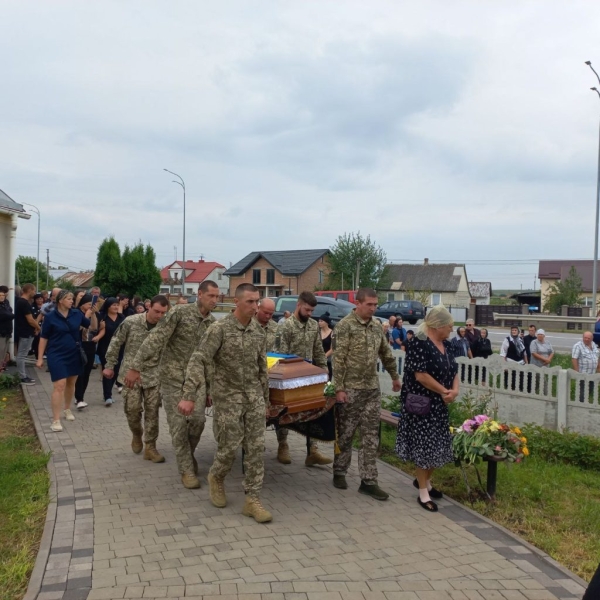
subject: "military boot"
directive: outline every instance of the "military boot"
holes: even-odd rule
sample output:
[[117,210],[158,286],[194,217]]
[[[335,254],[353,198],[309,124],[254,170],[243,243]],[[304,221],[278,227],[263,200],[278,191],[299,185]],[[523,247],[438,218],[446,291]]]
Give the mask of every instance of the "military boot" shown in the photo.
[[138,431],[134,431],[131,444],[132,451],[137,454],[141,453],[144,447],[142,437],[142,430]]
[[210,499],[212,503],[215,507],[222,508],[226,507],[227,501],[224,486],[224,479],[218,479],[209,472],[208,477],[209,489],[209,493]]
[[289,447],[287,442],[280,442],[278,446],[277,459],[280,463],[285,464],[291,464],[292,460],[289,451]]
[[389,498],[389,494],[384,491],[379,487],[377,483],[373,484],[367,484],[362,481],[359,488],[358,492],[362,494],[368,495],[377,500],[384,501]]
[[346,480],[345,475],[334,474],[333,479],[333,486],[339,489],[347,489],[348,485]]
[[263,507],[258,497],[259,496],[247,495],[246,497],[244,506],[242,512],[243,515],[254,518],[256,522],[261,523],[271,522],[272,518],[271,513]]
[[182,482],[185,488],[190,489],[197,489],[201,487],[200,480],[192,473],[183,473],[181,477]]
[[305,461],[305,466],[325,465],[332,464],[333,460],[321,454],[316,444],[312,444],[310,448],[310,453],[307,457]]
[[161,463],[165,462],[165,458],[157,451],[155,443],[153,442],[145,444],[144,457],[145,460],[150,460],[155,463]]

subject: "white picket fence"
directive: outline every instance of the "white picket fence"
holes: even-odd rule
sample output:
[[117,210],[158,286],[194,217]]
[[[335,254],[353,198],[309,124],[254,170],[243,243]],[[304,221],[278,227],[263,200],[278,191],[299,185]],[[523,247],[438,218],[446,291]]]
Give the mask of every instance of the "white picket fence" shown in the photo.
[[[600,436],[600,374],[588,375],[579,373],[571,369],[566,370],[559,367],[545,368],[508,362],[495,353],[487,359],[458,358],[461,396],[469,391],[476,397],[490,394],[492,405],[497,405],[499,419],[517,425],[533,423],[555,430],[567,429],[589,435]],[[379,377],[382,395],[393,395],[391,380],[388,373],[379,364]],[[401,351],[393,351],[401,373],[403,372],[405,353]]]

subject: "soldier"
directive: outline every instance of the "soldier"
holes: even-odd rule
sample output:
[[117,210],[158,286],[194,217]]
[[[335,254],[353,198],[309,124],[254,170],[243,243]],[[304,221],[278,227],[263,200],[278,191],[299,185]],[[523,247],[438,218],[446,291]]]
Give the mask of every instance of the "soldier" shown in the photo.
[[219,290],[215,282],[207,280],[200,284],[197,303],[176,306],[170,310],[162,321],[148,336],[137,353],[125,378],[125,384],[131,389],[140,378],[140,373],[159,368],[160,391],[162,402],[166,413],[178,467],[184,487],[191,489],[199,488],[201,484],[197,477],[198,467],[194,454],[205,425],[205,403],[209,402],[208,396],[203,402],[197,402],[194,412],[184,417],[177,409],[181,396],[187,364],[193,352],[197,349],[203,335],[215,319],[211,314],[218,300]]
[[[291,316],[278,326],[276,341],[276,351],[285,354],[295,354],[323,369],[328,371],[327,360],[323,348],[317,321],[311,318],[312,313],[317,304],[316,296],[312,293],[305,291],[299,295],[295,311]],[[288,429],[277,429],[277,438],[279,443],[277,457],[278,461],[284,464],[291,464],[291,459],[287,441]],[[321,454],[316,443],[312,440],[309,454],[305,461],[305,466],[324,465],[330,464],[332,460]]]
[[378,474],[376,464],[381,401],[376,361],[380,358],[387,372],[391,375],[394,393],[400,391],[400,382],[396,362],[379,321],[372,318],[378,303],[376,292],[368,287],[357,291],[357,308],[338,323],[333,332],[333,367],[338,413],[338,445],[341,453],[335,455],[333,485],[340,489],[347,489],[346,473],[351,463],[353,437],[358,427],[360,431],[361,443],[359,451],[359,469],[361,483],[358,491],[379,500],[385,500],[390,496],[380,488],[377,482]]
[[273,352],[275,347],[276,334],[277,330],[277,324],[273,321],[272,317],[275,310],[275,302],[269,298],[261,299],[256,315],[256,319],[261,327],[264,329],[266,336],[266,352]]
[[[154,370],[142,372],[141,380],[132,389],[126,388],[123,393],[124,401],[124,408],[130,429],[133,435],[131,445],[133,452],[139,454],[144,448],[144,459],[160,464],[166,459],[155,449],[159,431],[159,416],[160,398],[158,386],[158,372]],[[110,342],[106,355],[106,364],[102,375],[111,380],[114,376],[114,367],[119,361],[119,355],[124,345],[122,364],[123,372],[127,372],[140,347],[149,334],[167,312],[168,301],[165,296],[158,295],[151,299],[151,306],[149,312],[128,317],[119,325]],[[144,415],[144,429],[141,422],[142,411]],[[144,444],[142,440],[142,433],[144,433]]]
[[191,414],[195,409],[195,403],[201,402],[207,393],[207,383],[212,372],[211,393],[214,405],[213,425],[217,448],[213,464],[208,475],[210,499],[213,505],[220,508],[225,507],[227,503],[224,486],[224,479],[231,470],[237,448],[242,444],[245,452],[245,462],[246,472],[244,482],[246,498],[242,513],[261,523],[273,520],[271,514],[262,505],[259,499],[264,473],[264,439],[266,408],[269,403],[269,393],[266,360],[266,335],[255,319],[259,297],[258,289],[250,283],[238,285],[235,295],[235,311],[210,327],[199,349],[192,355],[186,373],[182,402],[178,408],[183,415]]

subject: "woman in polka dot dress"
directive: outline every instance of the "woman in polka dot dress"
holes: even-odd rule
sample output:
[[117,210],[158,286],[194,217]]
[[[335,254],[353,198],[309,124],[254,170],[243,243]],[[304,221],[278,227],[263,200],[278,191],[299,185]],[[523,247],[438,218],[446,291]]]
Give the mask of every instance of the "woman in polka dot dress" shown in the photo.
[[[450,343],[447,339],[453,329],[453,318],[444,306],[436,306],[429,310],[414,339],[407,347],[406,361],[401,395],[402,405],[399,421],[396,444],[396,452],[402,460],[413,462],[417,468],[417,477],[412,484],[419,490],[418,502],[426,511],[435,512],[439,509],[433,499],[443,498],[443,494],[432,486],[431,479],[434,469],[453,461],[452,443],[449,427],[448,405],[456,399],[459,389],[458,366],[454,359]],[[409,393],[431,398],[431,408],[429,413],[423,416],[407,413],[406,408],[406,397]]]

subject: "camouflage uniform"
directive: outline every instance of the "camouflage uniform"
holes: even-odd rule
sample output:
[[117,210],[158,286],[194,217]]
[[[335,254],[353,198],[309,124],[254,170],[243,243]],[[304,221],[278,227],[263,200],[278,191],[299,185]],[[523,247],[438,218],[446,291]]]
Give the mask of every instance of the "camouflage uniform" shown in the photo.
[[221,481],[231,470],[237,448],[242,445],[245,451],[245,473],[244,488],[249,495],[259,496],[264,474],[264,451],[265,409],[269,394],[265,344],[266,337],[262,327],[253,318],[245,328],[234,315],[230,314],[210,327],[200,347],[192,356],[188,365],[183,393],[183,399],[201,402],[207,392],[207,383],[214,365],[211,383],[211,393],[214,409],[213,425],[215,438],[218,445],[210,474]]
[[192,457],[205,425],[205,395],[201,402],[197,402],[193,414],[187,417],[178,412],[177,407],[182,397],[182,390],[187,365],[192,354],[198,347],[201,339],[215,319],[210,313],[207,317],[202,317],[198,303],[175,306],[158,324],[141,346],[130,367],[141,372],[155,371],[159,373],[161,398],[166,414],[173,445],[180,474],[194,474],[194,466]]
[[274,352],[275,350],[277,332],[278,328],[277,323],[271,319],[270,319],[267,325],[263,327],[257,320],[257,322],[262,328],[265,332],[266,336],[266,352]]
[[376,463],[381,400],[377,370],[377,361],[379,357],[385,368],[390,374],[393,380],[399,380],[397,366],[380,322],[374,319],[363,321],[354,311],[339,322],[332,335],[334,384],[336,392],[343,391],[347,393],[347,403],[336,405],[338,418],[338,445],[340,449],[334,460],[334,475],[345,475],[351,463],[353,437],[358,427],[360,431],[361,443],[359,451],[359,473],[363,482],[368,485],[376,483],[378,475]]
[[[144,415],[144,443],[149,444],[155,443],[159,433],[159,418],[160,398],[158,384],[158,374],[156,370],[144,370],[141,374],[141,383],[137,383],[133,389],[123,388],[124,408],[130,429],[132,433],[141,435],[142,431],[141,421],[142,411]],[[145,313],[129,316],[122,322],[113,335],[106,354],[106,368],[112,370],[118,362],[121,347],[125,345],[121,369],[124,374],[130,369],[133,360],[142,344],[152,330],[157,325],[148,323]]]
[[[321,368],[328,370],[327,361],[323,348],[318,323],[314,319],[309,318],[306,323],[302,323],[294,314],[278,326],[277,330],[275,346],[277,352],[284,354],[295,354],[311,362]],[[282,428],[277,430],[277,441],[284,444],[287,440],[288,434],[288,429]],[[312,446],[316,447],[314,441]]]

